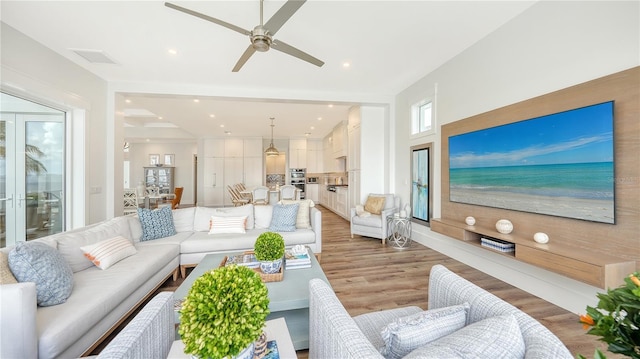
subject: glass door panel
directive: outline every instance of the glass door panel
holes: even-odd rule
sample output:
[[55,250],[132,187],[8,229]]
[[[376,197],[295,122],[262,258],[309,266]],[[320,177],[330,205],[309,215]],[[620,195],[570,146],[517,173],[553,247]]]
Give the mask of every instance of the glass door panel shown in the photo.
[[64,225],[65,121],[65,113],[60,111],[5,94],[0,94],[0,243],[1,247],[13,245],[18,242],[38,238],[63,231]]

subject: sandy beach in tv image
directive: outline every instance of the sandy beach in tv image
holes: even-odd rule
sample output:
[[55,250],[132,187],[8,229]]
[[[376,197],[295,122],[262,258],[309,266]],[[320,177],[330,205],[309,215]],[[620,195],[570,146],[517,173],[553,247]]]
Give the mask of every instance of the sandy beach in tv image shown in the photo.
[[449,137],[450,201],[607,223],[615,223],[613,141],[613,101],[473,132]]

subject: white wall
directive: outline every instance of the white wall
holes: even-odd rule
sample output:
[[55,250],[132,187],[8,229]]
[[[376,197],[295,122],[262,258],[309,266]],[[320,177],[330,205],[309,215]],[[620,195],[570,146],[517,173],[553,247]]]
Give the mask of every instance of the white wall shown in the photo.
[[[67,111],[86,115],[83,123],[73,129],[83,131],[86,138],[84,145],[72,149],[76,152],[67,157],[74,167],[84,169],[84,179],[82,174],[67,179],[77,181],[72,187],[71,200],[75,205],[74,209],[80,207],[85,212],[73,217],[78,218],[78,222],[94,223],[107,217],[107,178],[113,174],[107,167],[107,146],[105,133],[107,132],[106,103],[107,86],[106,82],[12,28],[2,22],[1,27],[1,41],[2,47],[1,56],[2,76],[0,80],[3,90],[37,102],[41,101]],[[73,226],[81,226],[85,223],[73,223]]]
[[[440,126],[471,116],[640,65],[640,2],[616,2],[609,1],[595,2],[551,2],[545,1],[538,3],[430,74],[419,80],[396,97],[395,171],[397,184],[403,184],[410,179],[409,146],[430,142],[434,142],[434,217],[440,217]],[[414,239],[439,251],[576,313],[583,313],[586,305],[595,303],[595,292],[601,290],[531,266],[495,255],[479,248],[472,248],[452,239],[432,232],[424,226],[414,226]],[[410,139],[411,105],[426,97],[435,95],[437,134],[417,139]],[[396,190],[406,203],[409,199],[409,186],[397,185]]]

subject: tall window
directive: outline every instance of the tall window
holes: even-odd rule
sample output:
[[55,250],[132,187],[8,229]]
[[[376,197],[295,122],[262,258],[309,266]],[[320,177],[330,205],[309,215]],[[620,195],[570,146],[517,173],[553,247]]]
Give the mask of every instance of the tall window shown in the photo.
[[412,107],[412,135],[424,134],[429,133],[433,131],[433,106],[431,100],[426,100],[417,104]]

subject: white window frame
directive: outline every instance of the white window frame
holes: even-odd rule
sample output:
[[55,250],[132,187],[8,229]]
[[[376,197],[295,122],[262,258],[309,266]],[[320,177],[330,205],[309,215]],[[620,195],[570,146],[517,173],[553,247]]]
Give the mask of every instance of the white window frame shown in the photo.
[[[435,101],[431,98],[426,98],[412,105],[411,110],[411,138],[415,138],[435,134],[436,123],[435,118]],[[420,130],[423,125],[422,121],[423,107],[430,104],[430,127],[423,130]]]

